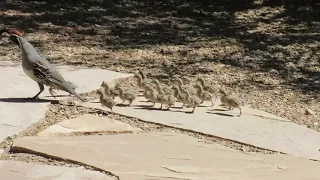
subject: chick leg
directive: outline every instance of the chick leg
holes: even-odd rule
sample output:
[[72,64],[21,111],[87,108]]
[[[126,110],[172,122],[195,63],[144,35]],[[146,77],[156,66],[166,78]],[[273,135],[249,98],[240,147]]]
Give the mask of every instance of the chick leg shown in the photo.
[[197,105],[193,105],[193,111],[192,109],[191,113],[194,113],[196,106]]
[[239,106],[240,114],[237,116],[240,117],[242,113],[242,112],[241,108]]

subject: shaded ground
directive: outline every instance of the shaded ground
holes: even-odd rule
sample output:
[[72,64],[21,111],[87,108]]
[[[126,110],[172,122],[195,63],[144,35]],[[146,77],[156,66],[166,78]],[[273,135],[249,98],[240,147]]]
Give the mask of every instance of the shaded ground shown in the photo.
[[[296,6],[289,2],[282,6],[267,6],[258,1],[243,3],[225,0],[214,3],[208,1],[189,1],[185,0],[175,1],[164,0],[160,1],[128,1],[124,0],[115,2],[107,1],[86,0],[64,3],[67,1],[9,1],[0,3],[1,13],[0,26],[16,26],[25,32],[25,36],[34,44],[47,59],[54,63],[93,66],[119,71],[132,72],[138,69],[143,69],[149,72],[150,77],[157,78],[164,82],[176,75],[194,78],[198,75],[202,75],[212,84],[222,86],[230,93],[237,97],[243,104],[294,120],[297,124],[304,124],[319,131],[320,111],[320,32],[320,23],[319,4],[311,2]],[[20,54],[17,48],[12,43],[8,45],[4,38],[0,42],[0,60],[20,60]],[[315,116],[305,115],[306,108],[315,111]]]

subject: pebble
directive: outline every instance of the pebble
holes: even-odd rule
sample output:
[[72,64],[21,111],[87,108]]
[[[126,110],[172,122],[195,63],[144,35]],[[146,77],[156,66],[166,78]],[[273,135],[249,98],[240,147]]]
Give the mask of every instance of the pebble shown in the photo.
[[314,115],[316,113],[310,109],[306,109],[305,114],[308,115]]

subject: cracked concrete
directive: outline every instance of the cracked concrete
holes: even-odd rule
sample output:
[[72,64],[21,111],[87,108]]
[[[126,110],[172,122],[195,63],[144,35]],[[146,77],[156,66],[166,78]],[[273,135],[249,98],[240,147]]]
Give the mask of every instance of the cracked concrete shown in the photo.
[[203,180],[222,179],[234,180],[243,179],[249,180],[266,179],[280,180],[285,179],[295,180],[308,179],[317,179],[320,168],[320,162],[311,161],[303,158],[299,158],[288,155],[279,154],[267,155],[251,153],[243,153],[220,145],[201,142],[196,138],[176,133],[162,132],[157,133],[147,133],[93,136],[61,137],[24,137],[15,141],[12,148],[12,152],[30,152],[44,154],[52,158],[56,157],[63,158],[67,160],[79,162],[111,172],[118,176],[122,180],[138,180],[157,179],[199,179]]
[[38,180],[69,179],[86,180],[90,179],[99,180],[115,180],[115,178],[104,174],[100,172],[85,170],[82,168],[75,168],[63,167],[43,165],[27,163],[23,162],[13,161],[0,161],[0,173],[2,178],[13,180],[29,180],[27,179]]
[[49,127],[38,134],[38,136],[50,136],[59,134],[63,134],[67,135],[71,133],[80,132],[84,133],[95,132],[102,132],[121,133],[138,132],[142,130],[138,128],[135,128],[127,124],[116,121],[111,119],[107,117],[101,117],[94,115],[90,114],[86,114],[72,119],[65,120],[59,123]]

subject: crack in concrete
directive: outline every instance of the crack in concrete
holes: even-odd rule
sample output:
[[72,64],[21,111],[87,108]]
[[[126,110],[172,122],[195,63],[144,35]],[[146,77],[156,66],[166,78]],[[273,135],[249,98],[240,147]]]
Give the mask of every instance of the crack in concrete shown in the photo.
[[22,128],[22,126],[18,126],[9,124],[2,123],[1,125],[11,127],[17,127]]
[[51,159],[62,161],[66,161],[65,162],[74,164],[82,166],[86,166],[92,168],[92,170],[100,172],[103,172],[106,176],[110,176],[116,179],[116,180],[120,180],[120,177],[113,173],[97,167],[84,163],[74,160],[66,158],[63,158],[56,156],[44,153],[32,150],[27,148],[15,146],[13,146],[10,150],[11,153],[26,153],[41,156],[46,158]]
[[10,169],[9,171],[17,173],[29,179],[34,179],[35,180],[35,178],[26,176],[25,174],[19,171]]

